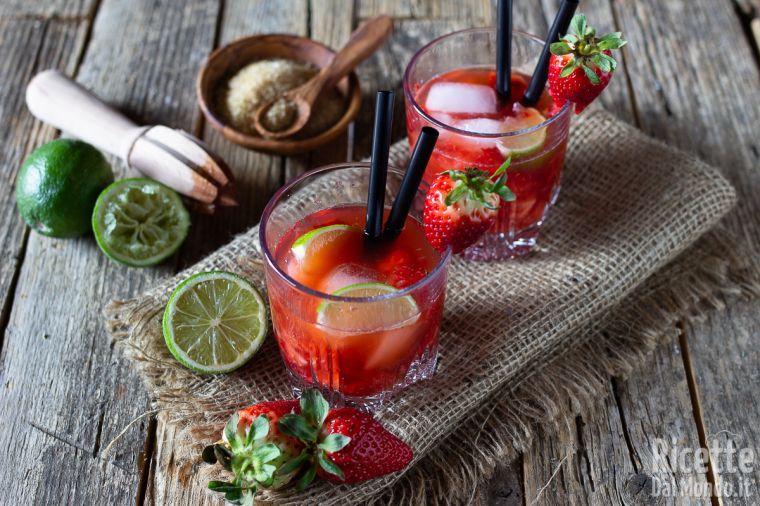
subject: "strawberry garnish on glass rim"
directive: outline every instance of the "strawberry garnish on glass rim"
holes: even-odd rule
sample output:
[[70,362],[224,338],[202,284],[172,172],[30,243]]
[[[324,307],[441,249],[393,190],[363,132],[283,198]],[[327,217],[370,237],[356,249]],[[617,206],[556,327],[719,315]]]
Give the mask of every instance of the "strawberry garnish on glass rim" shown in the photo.
[[578,14],[573,17],[570,25],[572,33],[565,34],[558,42],[550,44],[551,55],[548,74],[549,92],[558,107],[569,101],[575,103],[575,109],[578,114],[595,99],[608,84],[617,66],[617,62],[612,56],[612,50],[619,49],[625,45],[621,32],[611,32],[597,38],[595,29],[587,23],[586,17],[582,14]]
[[510,164],[509,156],[498,170],[489,176],[488,172],[477,168],[468,168],[463,171],[453,170],[440,173],[430,186],[426,197],[423,216],[425,234],[428,241],[436,250],[443,252],[450,247],[455,255],[476,242],[494,224],[502,200],[510,202],[515,200],[515,196],[506,185],[508,168]]
[[300,401],[277,401],[260,403],[240,411],[231,417],[224,429],[224,440],[203,450],[203,460],[209,463],[219,463],[234,475],[233,481],[211,481],[208,486],[212,490],[224,493],[227,501],[233,504],[253,505],[256,492],[260,489],[278,489],[294,482],[299,491],[308,487],[317,476],[332,482],[353,484],[401,470],[409,464],[413,456],[411,448],[387,430],[369,414],[350,408],[331,409],[319,390],[309,389],[302,394]]

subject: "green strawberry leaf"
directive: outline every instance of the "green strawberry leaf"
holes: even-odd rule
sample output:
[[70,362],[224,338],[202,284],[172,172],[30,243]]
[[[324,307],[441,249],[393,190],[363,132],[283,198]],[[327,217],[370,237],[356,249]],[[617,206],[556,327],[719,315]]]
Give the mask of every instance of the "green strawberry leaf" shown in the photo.
[[249,429],[246,442],[246,446],[250,448],[253,444],[254,440],[259,440],[264,438],[268,435],[269,429],[269,421],[267,416],[262,414],[256,418]]
[[306,443],[312,442],[316,442],[318,432],[317,428],[309,424],[303,416],[292,414],[282,416],[278,423],[278,427],[282,433],[292,436]]
[[307,488],[313,481],[316,475],[316,465],[311,465],[304,474],[298,481],[296,485],[297,490],[301,491]]
[[318,463],[323,470],[340,478],[343,479],[345,478],[343,471],[333,462],[327,457],[324,451],[319,451],[317,457]]
[[514,193],[506,186],[500,186],[496,191],[496,192],[502,200],[509,202],[515,201],[516,197]]
[[276,474],[282,476],[287,475],[296,470],[309,458],[309,454],[304,451],[296,457],[289,460],[281,466],[278,470]]
[[238,488],[237,490],[231,490],[225,493],[225,500],[230,503],[238,505],[242,504],[242,497],[243,493],[242,489]]
[[225,493],[231,491],[241,491],[241,487],[228,482],[212,480],[208,484],[208,488],[213,491]]
[[601,82],[599,78],[595,72],[588,66],[584,64],[583,63],[582,68],[586,76],[593,85],[597,85]]
[[568,43],[569,44],[576,44],[579,40],[577,36],[573,34],[569,33],[567,33],[560,39],[563,41]]
[[256,470],[254,476],[256,481],[262,484],[262,486],[270,486],[273,482],[273,476],[277,469],[277,467],[271,464],[263,464]]
[[329,453],[333,453],[339,451],[351,442],[351,438],[342,434],[336,433],[331,433],[323,440],[324,441],[316,446],[321,449]]
[[550,45],[550,52],[555,55],[559,56],[569,54],[573,52],[573,48],[569,44],[565,42],[555,42]]
[[570,25],[571,30],[580,37],[583,37],[587,30],[587,21],[585,15],[581,14],[575,14],[572,19]]
[[269,462],[279,457],[281,453],[280,449],[273,443],[268,443],[257,447],[253,450],[252,455],[255,459],[262,463]]
[[310,424],[317,428],[321,428],[322,424],[328,413],[329,409],[329,405],[320,392],[316,389],[306,389],[303,393],[300,399],[300,405],[302,414]]
[[509,155],[502,164],[493,174],[490,179],[492,179],[501,175],[504,174],[509,167],[511,163],[511,155]]
[[451,206],[464,196],[469,190],[467,184],[462,183],[454,187],[445,197],[444,202],[447,206]]
[[612,71],[612,65],[609,60],[605,59],[602,54],[597,54],[592,57],[592,62],[604,72],[608,72]]
[[231,416],[224,429],[224,434],[229,444],[233,450],[237,449],[242,447],[242,442],[239,436],[238,428],[239,422],[239,416],[237,412]]
[[565,78],[572,74],[580,65],[580,60],[577,58],[573,58],[567,62],[559,74],[560,78]]

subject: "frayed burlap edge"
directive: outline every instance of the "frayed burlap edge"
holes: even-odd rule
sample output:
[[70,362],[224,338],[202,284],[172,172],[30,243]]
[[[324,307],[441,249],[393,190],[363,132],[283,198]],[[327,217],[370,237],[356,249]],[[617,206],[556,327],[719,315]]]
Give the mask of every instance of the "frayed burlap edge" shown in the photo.
[[640,368],[658,344],[671,342],[679,336],[677,323],[686,319],[697,321],[704,319],[710,312],[724,310],[726,301],[751,299],[760,296],[760,268],[750,255],[744,255],[736,248],[731,255],[717,246],[731,241],[722,232],[712,231],[663,269],[654,275],[596,325],[579,330],[575,338],[581,343],[571,352],[555,357],[539,369],[526,374],[522,382],[509,390],[496,392],[458,429],[394,484],[367,504],[407,504],[417,506],[470,503],[480,485],[492,477],[497,465],[513,460],[521,453],[529,450],[534,437],[539,432],[551,435],[564,425],[572,424],[578,415],[592,416],[608,395],[610,378],[626,378]]

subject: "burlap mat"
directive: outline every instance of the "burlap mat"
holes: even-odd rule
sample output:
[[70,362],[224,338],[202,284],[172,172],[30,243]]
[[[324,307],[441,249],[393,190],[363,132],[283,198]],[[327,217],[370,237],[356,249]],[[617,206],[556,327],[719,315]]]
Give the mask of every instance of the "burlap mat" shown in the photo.
[[[716,304],[721,293],[740,293],[741,256],[728,257],[727,239],[711,233],[666,268],[662,268],[715,224],[735,203],[734,191],[717,169],[646,136],[602,111],[580,117],[573,127],[560,198],[545,227],[537,251],[524,258],[498,263],[475,263],[456,258],[451,264],[437,375],[430,380],[407,389],[377,415],[385,426],[413,446],[416,458],[406,472],[350,487],[321,484],[299,494],[291,490],[261,497],[282,504],[343,504],[359,502],[432,503],[467,498],[498,461],[526,448],[538,423],[572,417],[604,392],[609,376],[626,374],[683,314],[699,310],[700,304]],[[233,410],[261,400],[292,397],[275,341],[271,337],[250,364],[230,376],[199,377],[178,364],[166,351],[159,323],[168,295],[178,282],[197,270],[224,269],[240,272],[264,291],[263,274],[258,247],[258,227],[254,227],[198,264],[133,300],[112,302],[106,310],[109,329],[143,377],[157,405],[177,427],[174,456],[194,486],[203,487],[210,475],[209,466],[198,466],[201,447],[218,438],[223,423]],[[403,167],[407,149],[405,141],[394,145],[392,163]]]

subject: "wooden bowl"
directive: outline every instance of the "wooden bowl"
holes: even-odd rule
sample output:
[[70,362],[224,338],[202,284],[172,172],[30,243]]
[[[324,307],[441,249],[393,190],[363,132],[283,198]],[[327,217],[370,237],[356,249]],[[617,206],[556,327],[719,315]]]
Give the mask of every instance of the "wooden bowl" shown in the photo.
[[328,129],[315,136],[301,139],[268,139],[242,132],[227,122],[224,113],[220,109],[220,96],[227,82],[241,68],[254,61],[269,58],[284,58],[311,63],[320,68],[330,62],[335,52],[326,46],[307,38],[280,34],[271,34],[247,37],[237,40],[214,51],[200,71],[196,83],[196,93],[199,104],[208,122],[226,138],[231,141],[247,148],[284,155],[292,155],[313,150],[337,137],[344,132],[358,113],[361,105],[361,92],[357,76],[353,72],[337,83],[336,88],[346,99],[347,107],[341,119]]

